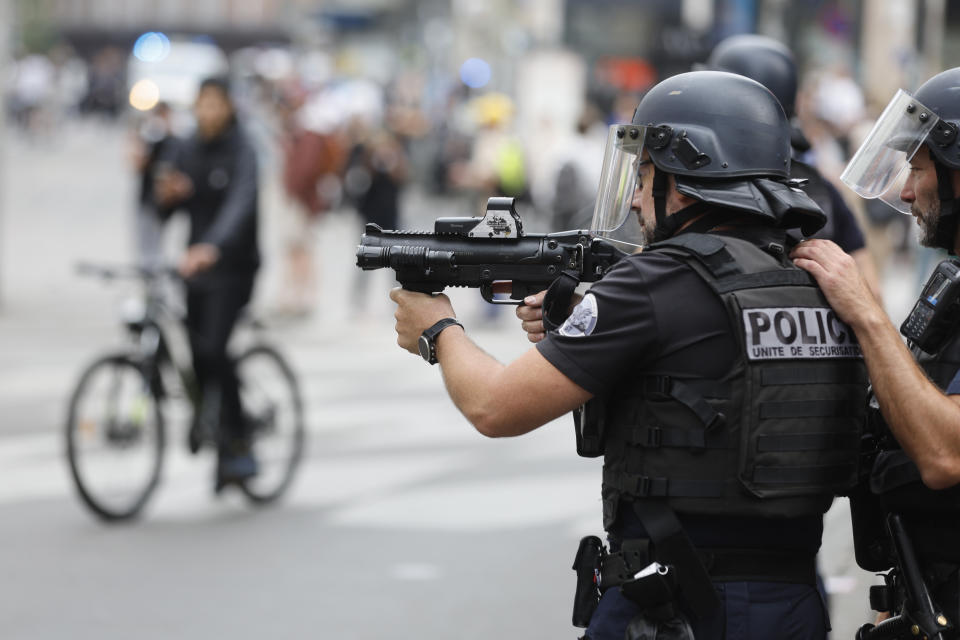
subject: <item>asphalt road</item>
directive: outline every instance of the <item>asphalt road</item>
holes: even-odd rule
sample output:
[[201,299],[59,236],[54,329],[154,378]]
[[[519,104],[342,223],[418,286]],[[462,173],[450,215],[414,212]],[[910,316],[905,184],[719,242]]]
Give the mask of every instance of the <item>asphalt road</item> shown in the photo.
[[[351,638],[575,638],[579,633],[569,623],[574,582],[570,567],[579,537],[600,532],[599,461],[575,457],[572,429],[566,418],[516,440],[490,441],[474,433],[445,396],[438,371],[395,347],[386,276],[370,275],[365,311],[359,314],[348,302],[356,279],[352,255],[360,226],[345,214],[322,222],[314,242],[322,256],[323,296],[314,317],[270,322],[270,335],[293,362],[306,395],[309,435],[306,464],[286,500],[273,508],[253,509],[237,494],[212,497],[212,457],[185,454],[183,411],[170,407],[172,441],[163,484],[140,521],[107,527],[94,520],[76,500],[64,460],[61,430],[71,385],[85,361],[120,341],[116,311],[130,289],[79,279],[72,271],[76,260],[127,261],[131,256],[133,181],[125,164],[124,137],[119,128],[88,123],[70,126],[56,137],[32,141],[13,135],[3,153],[5,176],[0,227],[0,541],[0,638]],[[854,565],[844,505],[840,502],[829,515],[821,568],[831,592],[835,637],[848,639],[867,617],[865,575]],[[510,315],[490,316],[471,291],[456,291],[452,297],[471,335],[493,355],[508,361],[528,347]],[[256,306],[268,318],[277,276],[275,223],[267,210],[265,224],[268,261]],[[412,192],[405,208],[413,222],[459,213],[456,203],[428,200]]]

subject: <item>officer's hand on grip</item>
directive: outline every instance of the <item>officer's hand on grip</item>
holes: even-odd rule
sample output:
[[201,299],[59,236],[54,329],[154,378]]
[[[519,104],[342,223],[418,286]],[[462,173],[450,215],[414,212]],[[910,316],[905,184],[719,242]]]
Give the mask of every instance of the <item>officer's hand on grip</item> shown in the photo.
[[[521,327],[527,334],[528,340],[534,344],[540,341],[546,336],[546,331],[542,321],[543,315],[542,305],[546,290],[525,298],[522,305],[518,306],[516,312],[517,317],[521,320]],[[578,304],[583,297],[576,293],[571,301],[570,310]]]
[[398,306],[395,315],[396,323],[395,328],[398,336],[397,341],[399,346],[414,354],[419,354],[418,341],[422,333],[441,319],[457,317],[448,298],[445,294],[437,294],[433,295],[410,291],[398,287],[391,290],[390,297]]
[[544,290],[534,295],[528,296],[524,299],[523,304],[517,307],[516,312],[517,317],[521,320],[521,327],[527,334],[528,340],[533,343],[539,342],[545,335],[545,330],[542,320],[542,305],[546,290]]
[[853,327],[861,326],[866,320],[879,313],[881,317],[885,317],[861,275],[854,259],[831,241],[819,239],[802,241],[789,255],[797,266],[807,271],[814,277],[824,293],[829,303],[840,319]]

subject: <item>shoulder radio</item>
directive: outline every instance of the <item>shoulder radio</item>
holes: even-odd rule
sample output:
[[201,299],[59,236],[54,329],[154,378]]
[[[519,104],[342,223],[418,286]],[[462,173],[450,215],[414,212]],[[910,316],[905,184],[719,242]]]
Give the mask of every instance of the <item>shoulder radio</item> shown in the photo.
[[918,300],[900,328],[900,332],[916,346],[928,353],[935,353],[942,347],[960,321],[960,261],[952,258],[943,261],[938,265],[926,283]]

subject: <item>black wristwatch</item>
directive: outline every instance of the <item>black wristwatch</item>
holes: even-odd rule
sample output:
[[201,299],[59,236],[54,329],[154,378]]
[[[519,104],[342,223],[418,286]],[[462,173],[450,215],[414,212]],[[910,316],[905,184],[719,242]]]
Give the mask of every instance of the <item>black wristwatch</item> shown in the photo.
[[462,324],[454,318],[444,318],[425,330],[420,337],[418,341],[418,350],[423,359],[432,365],[437,363],[435,339],[443,330],[452,325],[457,325],[463,328]]

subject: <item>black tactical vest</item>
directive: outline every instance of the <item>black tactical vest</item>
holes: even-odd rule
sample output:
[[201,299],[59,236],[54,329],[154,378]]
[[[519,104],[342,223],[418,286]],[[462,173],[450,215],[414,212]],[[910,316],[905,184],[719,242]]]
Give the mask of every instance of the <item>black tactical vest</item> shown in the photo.
[[649,372],[604,406],[604,527],[612,527],[622,501],[660,497],[678,513],[786,517],[825,513],[834,496],[851,488],[857,479],[857,453],[866,405],[866,371],[852,331],[838,320],[810,276],[781,255],[763,251],[749,241],[723,236],[687,233],[651,246],[647,251],[666,252],[691,266],[724,301],[740,356],[722,379],[677,379]]

